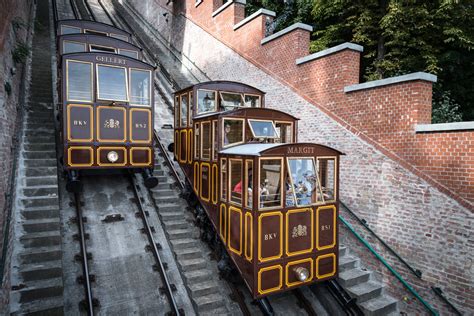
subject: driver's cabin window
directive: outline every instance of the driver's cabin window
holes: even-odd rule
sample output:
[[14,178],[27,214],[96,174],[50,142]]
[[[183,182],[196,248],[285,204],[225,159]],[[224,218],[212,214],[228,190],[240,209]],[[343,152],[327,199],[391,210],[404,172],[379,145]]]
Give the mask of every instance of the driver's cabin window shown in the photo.
[[205,90],[199,89],[197,92],[197,115],[201,114],[216,111],[217,106],[216,97],[216,93],[215,91]]
[[315,162],[313,158],[288,158],[288,170],[287,181],[285,185],[286,197],[286,207],[296,206],[299,207],[314,204],[319,202],[323,202],[322,195],[317,174],[315,171]]
[[242,95],[238,93],[224,92],[220,92],[220,103],[221,107],[225,110],[231,110],[235,108],[238,108],[243,106],[243,100]]
[[239,144],[244,142],[244,119],[223,119],[223,130],[222,143],[223,147],[227,147],[233,145]]
[[281,143],[293,143],[292,123],[277,122],[275,125],[276,129],[277,132],[279,136],[276,140],[276,142]]
[[127,81],[126,68],[114,66],[98,65],[97,68],[97,89],[98,99],[104,100],[117,101],[128,101],[128,92]]
[[318,173],[321,185],[322,195],[325,201],[332,201],[336,200],[336,158],[333,157],[329,158],[317,158],[318,168]]
[[274,125],[272,121],[268,121],[260,120],[249,119],[249,124],[252,134],[253,138],[258,139],[277,139],[279,136]]
[[66,64],[67,96],[67,100],[71,101],[92,102],[92,63],[84,62],[77,61],[67,60]]
[[282,158],[278,159],[274,158],[268,159],[261,158],[260,162],[259,183],[259,209],[281,207],[282,203]]
[[261,107],[261,99],[259,95],[244,94],[244,106],[247,107]]

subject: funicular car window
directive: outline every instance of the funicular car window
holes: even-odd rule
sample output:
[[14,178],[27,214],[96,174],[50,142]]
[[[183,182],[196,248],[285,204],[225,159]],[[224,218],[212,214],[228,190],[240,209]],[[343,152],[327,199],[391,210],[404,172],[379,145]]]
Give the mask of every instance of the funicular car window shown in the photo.
[[221,194],[221,200],[223,201],[227,201],[227,159],[223,158],[221,158],[221,164],[220,162],[221,172],[220,182]]
[[242,95],[238,93],[224,92],[220,92],[221,104],[221,105],[225,110],[229,110],[234,108],[241,107],[243,106],[243,102]]
[[276,142],[281,143],[291,143],[293,142],[292,133],[292,123],[276,122],[275,125],[276,130],[279,136],[279,137],[276,141]]
[[102,32],[98,31],[85,29],[84,32],[84,33],[88,34],[101,35],[107,36],[107,33],[106,32]]
[[150,83],[151,71],[145,70],[134,69],[130,69],[130,103],[134,105],[149,106],[150,104],[150,96],[151,88]]
[[242,204],[242,190],[243,186],[242,179],[242,161],[239,159],[229,159],[230,165],[230,173],[229,177],[230,189],[230,201],[236,203],[240,205]]
[[79,52],[85,52],[86,50],[86,44],[84,43],[72,42],[68,41],[64,41],[63,44],[63,54]]
[[81,28],[74,27],[70,26],[66,26],[64,25],[62,26],[61,27],[61,33],[62,35],[71,34],[77,34],[81,33]]
[[194,105],[193,92],[189,92],[189,96],[188,113],[188,126],[190,126],[192,127],[193,122],[192,115],[193,117],[192,112]]
[[253,161],[251,160],[246,160],[245,169],[245,182],[246,186],[244,190],[245,194],[245,204],[247,208],[252,208],[253,202]]
[[223,123],[223,138],[222,143],[223,141],[223,147],[225,147],[238,144],[244,142],[244,119],[228,119],[224,118]]
[[249,122],[250,128],[254,138],[278,138],[279,136],[272,121],[254,120],[250,119],[248,120]]
[[119,49],[118,52],[121,55],[133,58],[138,59],[138,52],[136,51],[121,49]]
[[286,195],[286,207],[293,206],[305,206],[320,202],[324,202],[322,195],[319,179],[317,174],[315,171],[315,163],[314,158],[288,158],[288,170],[287,181],[285,185]]
[[128,41],[128,36],[121,35],[112,33],[110,33],[110,37],[116,38],[124,41]]
[[70,101],[77,101],[92,102],[92,63],[67,60],[67,99]]
[[277,207],[281,207],[282,195],[282,159],[272,158],[269,159],[263,158],[260,159],[259,188],[259,207],[260,209]]
[[201,140],[201,159],[206,160],[210,160],[211,158],[211,150],[212,146],[211,135],[211,123],[209,122],[202,122],[201,125],[201,133],[202,131]]
[[128,101],[127,94],[128,96],[126,69],[122,67],[111,66],[101,65],[97,65],[98,87],[98,99],[104,100],[119,101]]
[[187,93],[180,95],[180,116],[181,118],[180,127],[187,127],[188,109],[188,97]]
[[217,120],[213,120],[215,121],[212,121],[212,149],[213,147],[212,154],[212,159],[213,161],[217,159],[218,153],[218,140],[217,142],[218,136]]
[[197,93],[197,97],[198,105],[197,114],[200,114],[208,112],[212,112],[216,111],[216,92],[214,91],[207,90],[203,90],[199,89]]
[[116,53],[116,49],[110,47],[95,45],[90,45],[89,47],[90,52],[101,52],[112,53]]
[[179,126],[179,97],[177,96],[175,96],[174,109],[174,122],[175,128],[178,128]]
[[195,136],[194,145],[194,157],[195,159],[199,159],[200,155],[200,127],[199,123],[196,123],[195,125],[194,138]]
[[260,107],[260,96],[256,95],[252,95],[246,94],[244,96],[244,105],[247,107]]
[[325,201],[332,201],[336,199],[335,193],[336,191],[336,157],[330,157],[328,158],[324,157],[318,157],[317,160],[318,168],[317,168],[321,186],[322,195]]

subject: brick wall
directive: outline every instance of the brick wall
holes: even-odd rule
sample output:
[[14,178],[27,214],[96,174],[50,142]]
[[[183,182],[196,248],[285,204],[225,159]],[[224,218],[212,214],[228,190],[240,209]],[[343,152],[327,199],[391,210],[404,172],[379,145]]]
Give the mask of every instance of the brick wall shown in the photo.
[[[0,232],[0,256],[2,256],[4,235],[11,236],[11,232],[4,231],[7,218],[6,205],[6,195],[11,195],[10,188],[10,181],[12,172],[13,146],[15,146],[14,138],[20,136],[15,134],[18,130],[18,114],[20,109],[25,104],[18,104],[21,98],[20,93],[20,87],[24,65],[20,64],[15,64],[12,59],[12,52],[19,41],[27,41],[29,16],[33,0],[26,1],[4,0],[0,2],[1,9],[0,12],[0,125]],[[1,258],[7,263],[4,271],[4,278],[2,281],[2,291],[0,291],[0,306],[4,306],[8,300],[8,295],[9,281],[8,263],[11,251],[9,248],[6,252],[6,258]],[[21,22],[25,25],[16,29],[13,26],[12,21]],[[11,90],[9,96],[5,88],[6,83],[10,84]]]
[[[179,13],[186,8],[180,1],[181,8],[175,11],[163,1],[153,0],[133,0],[125,2],[117,0],[117,4],[130,5],[162,35],[174,49],[193,61],[194,65],[214,80],[233,80],[247,83],[267,92],[267,105],[299,117],[299,139],[328,145],[346,153],[341,162],[341,199],[361,217],[365,219],[375,231],[413,265],[424,272],[423,280],[416,280],[392,257],[381,249],[382,253],[392,265],[398,268],[411,285],[439,310],[447,314],[453,312],[430,292],[430,286],[440,286],[456,305],[468,314],[474,312],[474,297],[467,295],[462,295],[463,291],[474,292],[472,277],[474,270],[470,253],[474,253],[472,238],[474,227],[470,208],[449,196],[423,174],[392,151],[382,146],[355,127],[355,122],[346,122],[356,115],[374,125],[366,124],[367,131],[376,134],[379,129],[397,117],[388,107],[394,102],[379,96],[379,101],[366,103],[371,94],[378,90],[401,96],[402,100],[408,96],[407,90],[412,89],[413,98],[409,113],[399,113],[399,117],[409,115],[414,120],[428,113],[420,111],[428,105],[430,82],[419,80],[344,93],[344,87],[358,83],[360,53],[353,49],[347,49],[297,66],[295,59],[305,56],[293,47],[304,48],[304,43],[286,43],[271,41],[263,45],[259,44],[265,33],[265,21],[274,18],[270,15],[260,15],[234,32],[234,39],[223,40],[210,23],[218,18],[211,18],[213,10],[205,6],[206,0],[196,8],[187,2],[188,10],[208,10],[200,17],[197,11],[191,11],[187,17]],[[402,307],[402,311],[425,313],[423,307],[367,253],[361,245],[341,226],[341,240],[346,241],[352,250],[358,252],[379,275],[393,295],[401,301],[406,295],[409,299]],[[352,114],[342,118],[332,112],[355,106],[352,102],[359,102],[361,109],[351,108]],[[290,33],[294,41],[308,37],[307,30],[297,29]],[[287,68],[307,69],[305,74],[294,76],[286,81],[280,77],[295,74]],[[455,135],[459,138],[460,133],[413,134],[413,137],[427,138],[438,134]],[[175,12],[167,21],[162,17],[165,12]],[[260,64],[253,58],[263,50],[267,52],[260,55]],[[371,115],[372,119],[366,119],[363,115]],[[372,110],[379,112],[375,118]],[[401,134],[393,132],[394,138]],[[247,31],[239,32],[245,26]],[[381,135],[386,139],[391,139],[386,135]]]

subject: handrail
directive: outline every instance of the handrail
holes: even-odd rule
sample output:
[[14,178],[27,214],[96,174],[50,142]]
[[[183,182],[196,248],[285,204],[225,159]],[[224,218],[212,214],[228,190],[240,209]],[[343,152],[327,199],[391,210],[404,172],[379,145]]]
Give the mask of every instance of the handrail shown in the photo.
[[365,220],[358,217],[347,205],[342,202],[339,203],[360,223],[379,241],[396,257],[411,271],[419,278],[421,279],[422,277],[422,272],[419,270],[414,268],[406,261],[392,248],[383,240],[370,228]]
[[432,289],[434,293],[438,296],[448,305],[454,310],[456,314],[462,316],[462,313],[443,295],[443,291],[438,287],[434,287],[433,285]]
[[391,267],[380,254],[378,254],[368,242],[361,236],[355,231],[351,224],[346,221],[340,214],[338,218],[352,233],[355,236],[368,248],[370,252],[375,255],[378,260],[405,286],[423,305],[432,315],[439,315],[438,311],[436,310],[419,295],[403,278],[400,274]]
[[159,147],[162,152],[165,159],[167,161],[170,168],[179,185],[181,189],[185,189],[185,184],[179,176],[174,165],[172,160],[169,156],[167,151],[162,142],[156,130],[154,130],[154,136],[157,143]]

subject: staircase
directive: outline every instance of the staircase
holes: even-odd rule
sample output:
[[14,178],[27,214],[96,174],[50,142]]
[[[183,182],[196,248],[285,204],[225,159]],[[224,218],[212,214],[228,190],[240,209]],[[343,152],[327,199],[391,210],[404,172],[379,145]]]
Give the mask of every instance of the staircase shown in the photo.
[[373,316],[386,315],[391,314],[396,315],[398,310],[397,301],[396,299],[384,293],[383,285],[375,279],[372,272],[360,266],[360,259],[353,254],[351,255],[347,247],[341,245],[339,249],[339,282],[352,297],[357,299],[357,305],[361,308],[365,315]]
[[151,190],[154,201],[158,208],[159,215],[164,225],[164,228],[169,240],[172,251],[175,257],[184,280],[186,288],[190,296],[194,309],[201,315],[224,315],[229,313],[223,291],[221,281],[218,280],[216,264],[209,262],[208,250],[206,245],[201,242],[199,238],[199,229],[193,224],[193,216],[191,212],[187,210],[188,205],[186,201],[179,197],[177,190],[173,188],[173,184],[170,177],[164,173],[169,171],[163,169],[164,164],[164,160],[156,150],[155,170],[153,174],[159,178],[159,185]]
[[63,315],[63,292],[61,239],[55,143],[54,118],[52,92],[51,54],[50,45],[51,45],[48,0],[39,0],[36,7],[36,13],[35,32],[33,40],[32,76],[30,100],[27,108],[21,144],[18,177],[17,205],[15,215],[14,244],[11,270],[12,290],[10,296],[10,314],[36,314]]

